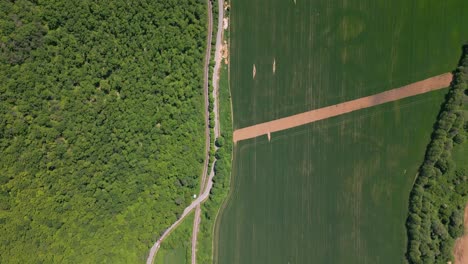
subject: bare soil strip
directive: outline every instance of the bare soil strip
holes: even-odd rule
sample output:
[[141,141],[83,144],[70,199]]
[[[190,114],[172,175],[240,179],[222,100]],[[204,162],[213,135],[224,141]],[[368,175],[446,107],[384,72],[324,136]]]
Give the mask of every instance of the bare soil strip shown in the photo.
[[455,258],[455,264],[468,264],[468,203],[465,208],[464,215],[464,223],[465,235],[462,237],[456,240],[453,253]]
[[449,87],[452,80],[452,73],[446,73],[398,88],[387,91],[377,94],[345,102],[338,104],[317,109],[275,120],[235,130],[233,134],[233,138],[234,142],[248,139],[295,127],[336,116],[352,112],[358,110],[386,103],[444,88]]

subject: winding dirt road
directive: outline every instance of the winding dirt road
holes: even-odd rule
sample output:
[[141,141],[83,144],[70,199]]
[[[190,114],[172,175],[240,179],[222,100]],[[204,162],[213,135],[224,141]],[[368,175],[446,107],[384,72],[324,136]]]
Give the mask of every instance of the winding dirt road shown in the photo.
[[219,107],[219,102],[218,98],[219,94],[219,76],[220,68],[223,57],[222,58],[223,47],[222,40],[223,36],[223,32],[224,6],[223,0],[218,0],[218,21],[216,41],[215,54],[215,64],[212,78],[214,105],[213,109],[215,121],[214,132],[216,138],[220,137]]
[[[204,91],[205,107],[205,137],[206,141],[205,150],[205,158],[200,187],[200,193],[197,199],[192,202],[184,211],[178,220],[172,224],[152,246],[146,262],[148,264],[152,264],[155,256],[162,242],[192,210],[196,209],[195,214],[194,227],[192,236],[195,241],[195,244],[192,239],[192,264],[196,259],[196,242],[198,230],[198,226],[200,219],[200,204],[208,198],[212,185],[212,179],[214,176],[214,164],[216,160],[212,164],[210,173],[207,180],[209,158],[210,144],[209,112],[209,67],[211,51],[212,33],[212,6],[210,0],[207,0],[208,25],[207,42],[204,64],[204,83],[203,87]],[[216,117],[215,123],[219,122]],[[219,130],[219,124],[218,126],[218,132]],[[215,137],[216,135],[216,129],[215,131]]]
[[440,89],[448,87],[452,80],[452,73],[446,73],[417,82],[398,88],[387,91],[377,94],[345,102],[338,104],[317,109],[275,120],[239,129],[234,131],[233,138],[234,142],[257,137],[263,135],[267,135],[270,139],[271,133],[295,127],[347,113],[366,108],[390,102]]
[[[223,28],[224,8],[224,4],[223,0],[218,0],[218,19],[217,34],[215,48],[215,64],[213,72],[212,80],[213,90],[213,94],[214,102],[213,100],[214,123],[214,135],[216,141],[220,134],[220,130],[218,98],[219,86],[218,88],[219,78],[219,71],[222,58],[222,36]],[[199,228],[201,217],[200,219],[201,212],[200,203],[196,208],[193,227],[192,232],[192,236],[191,263],[196,264],[196,252]],[[209,22],[209,33],[212,34],[212,7],[210,1],[208,1],[210,17]],[[209,177],[209,182],[214,176],[214,165],[217,159],[215,159],[212,165]],[[206,75],[205,83],[208,90],[208,75]],[[204,183],[201,188],[201,192],[203,192]],[[209,193],[211,186],[209,188],[205,188]],[[208,66],[206,65],[205,71],[208,71]],[[215,144],[215,150],[219,149]],[[210,38],[210,45],[211,43],[211,36]],[[208,100],[208,97],[205,98]],[[209,158],[207,155],[207,159]]]
[[[204,82],[205,116],[205,128],[206,148],[204,168],[202,176],[201,181],[199,196],[202,195],[205,188],[208,167],[210,146],[209,114],[209,66],[211,53],[212,31],[213,26],[212,7],[211,1],[207,0],[208,16],[208,29],[207,44],[205,56],[204,69]],[[200,222],[200,217],[201,213],[200,204],[198,204],[195,209],[194,222],[192,232],[191,262],[195,264],[196,258],[196,245],[192,240],[197,238],[198,231],[198,227]]]
[[179,219],[171,225],[155,243],[151,249],[146,263],[148,264],[152,264],[153,262],[154,257],[160,247],[160,246],[162,242],[173,230],[173,229],[177,227],[180,222],[184,220],[187,215],[199,205],[205,201],[209,196],[213,183],[212,181],[214,174],[214,170],[212,169],[208,178],[207,185],[204,192],[186,208]]

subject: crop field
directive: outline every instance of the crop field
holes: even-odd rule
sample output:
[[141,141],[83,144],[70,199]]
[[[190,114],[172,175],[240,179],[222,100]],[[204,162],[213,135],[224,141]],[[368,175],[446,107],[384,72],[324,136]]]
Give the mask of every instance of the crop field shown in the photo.
[[221,216],[216,263],[402,263],[406,246],[405,222],[407,214],[409,193],[431,132],[432,125],[446,90],[445,89],[333,118],[273,134],[270,142],[264,137],[240,142],[234,152],[232,192]]
[[[468,39],[468,17],[465,12],[468,8],[468,1],[461,0],[439,1],[435,0],[399,1],[365,0],[321,1],[285,0],[261,0],[255,1],[237,0],[231,2],[231,46],[230,50],[231,72],[234,119],[234,130],[243,127],[381,92],[453,70],[459,59],[462,43]],[[253,79],[253,64],[257,70]]]
[[[231,192],[218,218],[214,257],[216,263],[403,263],[406,246],[405,222],[408,209],[408,197],[418,169],[422,161],[441,104],[447,90],[443,89],[272,134],[271,142],[265,136],[236,143],[234,150]],[[235,129],[378,93],[453,70],[458,62],[461,46],[468,36],[468,17],[464,11],[468,9],[468,1],[458,1],[294,1],[264,0],[256,1],[236,0],[231,3],[231,19],[230,76]]]

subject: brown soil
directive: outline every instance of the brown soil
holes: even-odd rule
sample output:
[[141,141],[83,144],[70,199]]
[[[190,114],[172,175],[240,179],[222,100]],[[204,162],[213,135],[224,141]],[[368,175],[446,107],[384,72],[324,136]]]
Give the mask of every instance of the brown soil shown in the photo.
[[468,203],[465,208],[464,215],[464,223],[465,235],[462,237],[456,240],[454,250],[455,263],[453,264],[468,264]]
[[[377,94],[357,99],[334,105],[321,108],[279,119],[239,129],[234,131],[233,138],[234,142],[251,138],[295,127],[336,116],[362,109],[378,105],[408,97],[444,88],[449,86],[452,80],[452,73],[446,73],[431,78]],[[253,77],[255,78],[256,69],[254,64]]]
[[222,58],[223,58],[226,65],[229,64],[229,49],[228,45],[226,41],[224,41],[224,43],[222,47]]

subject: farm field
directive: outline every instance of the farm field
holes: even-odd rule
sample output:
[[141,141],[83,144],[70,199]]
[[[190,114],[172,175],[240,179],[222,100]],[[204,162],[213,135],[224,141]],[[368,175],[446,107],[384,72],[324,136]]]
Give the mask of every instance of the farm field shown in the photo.
[[[265,136],[236,143],[232,171],[231,192],[217,220],[214,259],[217,263],[403,263],[407,238],[405,226],[408,210],[408,196],[421,162],[447,88],[272,134],[270,143]],[[241,128],[382,92],[454,70],[460,57],[461,46],[468,35],[467,1],[392,1],[255,1],[238,0],[231,3],[230,24],[230,83],[233,102],[234,129]]]
[[[231,46],[230,50],[231,72],[234,119],[234,129],[240,128],[381,92],[453,70],[459,58],[461,45],[468,35],[468,17],[465,12],[468,8],[468,1],[459,0],[445,1],[376,1],[372,0],[358,1],[295,1],[261,0],[257,1],[237,0],[231,3]],[[253,64],[257,69],[253,79]],[[275,61],[275,73],[272,72]]]
[[265,137],[239,142],[234,153],[232,191],[221,217],[215,258],[218,263],[312,263],[360,263],[403,263],[406,241],[405,221],[407,216],[408,196],[431,133],[431,128],[447,89],[437,91],[318,122],[273,134],[270,143]]

